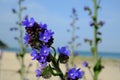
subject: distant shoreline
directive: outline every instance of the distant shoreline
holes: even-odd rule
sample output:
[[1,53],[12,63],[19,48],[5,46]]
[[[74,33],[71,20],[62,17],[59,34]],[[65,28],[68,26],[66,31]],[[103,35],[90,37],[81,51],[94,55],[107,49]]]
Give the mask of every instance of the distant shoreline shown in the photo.
[[[111,59],[120,59],[120,53],[115,53],[117,52],[113,53],[115,52],[99,52],[99,57]],[[75,55],[78,56],[88,57],[92,57],[92,53],[87,51],[75,51]],[[19,49],[17,48],[8,48],[6,49],[2,49],[2,51],[6,52],[10,52],[15,53],[19,52]],[[27,49],[27,53],[30,53],[31,49]]]

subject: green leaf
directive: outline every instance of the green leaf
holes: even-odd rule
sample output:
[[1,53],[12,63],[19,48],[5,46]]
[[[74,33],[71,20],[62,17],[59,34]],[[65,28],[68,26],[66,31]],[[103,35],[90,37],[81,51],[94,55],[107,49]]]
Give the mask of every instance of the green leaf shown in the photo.
[[99,58],[96,63],[93,69],[94,73],[95,73],[99,74],[101,71],[103,67],[102,66],[101,62],[101,58]]
[[96,17],[94,16],[92,16],[93,21],[96,21]]
[[92,40],[88,39],[84,39],[84,40],[87,44],[88,42],[91,47],[92,45]]
[[[59,76],[61,73],[57,71],[55,70],[57,69],[53,69],[49,64],[50,68],[50,70],[51,74],[55,76]],[[56,72],[55,73],[55,71],[56,71]]]
[[98,75],[99,75],[103,67],[101,63],[101,58],[99,58],[96,63],[93,69],[94,73],[94,80],[97,80],[98,79]]
[[102,33],[101,32],[97,32],[98,35],[102,35]]
[[50,68],[50,66],[48,66],[44,68],[42,75],[42,77],[47,79],[51,77]]
[[88,11],[89,15],[92,15],[92,11],[89,7],[85,7],[84,10],[87,11]]
[[99,37],[97,37],[97,41],[96,41],[98,45],[98,42],[102,42],[102,39]]
[[42,75],[46,75],[49,71],[49,66],[48,66],[44,68]]

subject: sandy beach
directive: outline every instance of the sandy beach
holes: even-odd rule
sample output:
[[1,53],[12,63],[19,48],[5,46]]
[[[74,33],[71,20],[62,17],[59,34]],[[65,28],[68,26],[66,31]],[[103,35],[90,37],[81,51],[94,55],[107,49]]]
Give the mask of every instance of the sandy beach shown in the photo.
[[[3,56],[1,62],[0,80],[20,80],[20,75],[16,72],[20,69],[20,65],[16,57],[15,53],[11,52],[3,52]],[[119,60],[103,59],[102,63],[104,66],[104,68],[101,73],[99,77],[99,80],[120,80],[120,60]],[[28,54],[26,54],[25,57],[25,66],[28,66],[30,62],[31,64],[32,62],[32,66],[29,70],[30,72],[25,76],[30,80],[37,80],[36,75],[35,77],[35,72],[33,71],[35,71],[37,67],[37,63],[36,61],[32,61],[31,58],[32,57]],[[88,69],[85,68],[81,66],[82,62],[86,60],[87,61],[91,64],[89,65],[93,65],[93,63],[91,62],[93,62],[92,58],[80,57],[76,57],[75,60],[76,67],[79,67],[86,72],[85,73],[86,80],[92,80],[92,78],[88,70]],[[46,80],[59,80],[58,79],[58,77],[53,77],[49,79]],[[62,70],[65,71],[65,65],[61,65]],[[41,78],[38,80],[44,80],[46,79]],[[27,67],[26,69],[28,69]]]

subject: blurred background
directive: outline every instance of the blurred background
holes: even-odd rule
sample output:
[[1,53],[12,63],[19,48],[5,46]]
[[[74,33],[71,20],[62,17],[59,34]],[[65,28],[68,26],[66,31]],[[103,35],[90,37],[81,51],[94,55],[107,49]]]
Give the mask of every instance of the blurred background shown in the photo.
[[[89,23],[91,19],[90,19],[88,15],[84,10],[83,7],[89,5],[87,6],[94,7],[90,4],[92,4],[92,1],[91,0],[87,1],[81,0],[70,0],[62,1],[64,0],[59,1],[53,0],[49,2],[45,0],[44,1],[38,0],[27,0],[21,4],[24,4],[22,5],[27,7],[27,10],[23,12],[23,15],[28,14],[30,18],[31,17],[34,17],[36,21],[44,23],[47,23],[49,27],[49,29],[52,29],[55,33],[54,35],[55,39],[54,46],[57,47],[63,45],[67,45],[67,43],[69,40],[71,35],[66,32],[68,31],[66,31],[70,26],[71,19],[70,17],[72,8],[74,8],[76,9],[79,16],[79,22],[77,22],[77,24],[80,28],[80,30],[76,32],[79,34],[79,42],[81,42],[81,46],[78,49],[78,50],[83,51],[89,51],[89,47],[88,44],[84,44],[84,38],[93,38],[93,32],[92,28],[89,27]],[[100,6],[102,6],[102,7],[99,11],[99,20],[101,20],[105,21],[105,26],[99,30],[103,33],[102,37],[103,41],[102,42],[99,46],[99,51],[104,52],[120,52],[120,45],[119,41],[120,41],[119,33],[120,26],[119,28],[120,22],[119,24],[120,19],[119,15],[120,11],[120,9],[118,9],[120,1],[119,0],[113,1],[115,0],[104,0],[106,1],[101,1]],[[4,41],[9,47],[10,48],[17,48],[19,47],[17,43],[13,38],[19,34],[18,32],[11,32],[10,29],[12,27],[16,27],[16,25],[15,23],[18,19],[18,17],[12,13],[11,9],[13,8],[18,9],[18,1],[16,0],[10,0],[12,1],[4,0],[0,0],[0,26],[1,24],[0,31],[0,40]],[[62,34],[63,33],[65,34]]]
[[[67,28],[68,29],[71,27],[70,24],[72,21],[70,17],[72,10],[72,8],[74,8],[78,11],[77,12],[79,18],[79,20],[76,24],[81,28],[75,33],[79,36],[79,39],[76,41],[81,43],[81,44],[76,50],[79,54],[81,56],[91,56],[90,51],[90,47],[84,41],[85,38],[88,38],[93,39],[93,30],[89,25],[89,24],[91,20],[87,13],[84,10],[84,6],[89,6],[93,8],[93,4],[91,0],[49,0],[51,1],[45,0],[26,0],[21,4],[27,8],[27,10],[23,11],[23,16],[27,14],[29,16],[27,17],[32,17],[38,22],[46,23],[47,24],[49,29],[53,29],[51,30],[54,31],[54,42],[53,46],[56,48],[60,46],[64,46],[68,45],[68,41],[70,40],[71,34],[67,32]],[[99,55],[105,58],[113,59],[117,60],[120,59],[120,15],[120,8],[119,10],[120,4],[120,0],[101,0],[99,14],[98,19],[101,20],[105,21],[105,25],[99,30],[102,32],[102,43],[99,44]],[[19,31],[13,32],[10,31],[10,28],[13,27],[17,27],[16,22],[17,20],[18,22],[18,17],[12,13],[12,9],[18,9],[18,0],[0,0],[0,47],[2,52],[4,53],[13,53],[13,54],[19,51],[19,46],[17,42],[14,38],[15,36],[16,38],[19,34]],[[5,54],[6,55],[4,59],[4,60],[8,60],[7,55]],[[7,68],[6,65],[3,64],[4,68]],[[28,48],[29,53],[30,52],[30,48]],[[116,80],[120,79],[118,76]],[[18,62],[14,62],[16,63],[11,65],[14,65]],[[29,57],[29,62],[31,62],[30,59]],[[25,34],[25,31],[22,33]],[[22,19],[23,20],[24,16]],[[27,64],[28,66],[28,61]],[[3,79],[6,80],[8,79]]]

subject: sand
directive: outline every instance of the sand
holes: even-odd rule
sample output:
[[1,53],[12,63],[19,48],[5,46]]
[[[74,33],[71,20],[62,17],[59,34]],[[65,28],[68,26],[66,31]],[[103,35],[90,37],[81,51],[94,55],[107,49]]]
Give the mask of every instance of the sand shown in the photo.
[[[3,52],[3,56],[1,62],[0,60],[1,64],[0,79],[1,80],[20,80],[20,76],[17,71],[20,69],[20,66],[19,62],[16,57],[15,53],[11,52]],[[120,80],[120,60],[119,60],[103,59],[102,63],[104,66],[104,68],[100,74],[99,79],[100,80]],[[26,75],[26,79],[27,78],[30,80],[38,80],[35,75],[35,74],[34,70],[35,71],[37,67],[37,61],[35,61],[31,60],[31,58],[29,54],[26,54],[25,57],[25,66],[28,66],[30,62],[31,64],[32,62],[32,66],[29,70],[30,72]],[[90,64],[91,65],[93,65],[93,61],[92,58],[81,57],[77,57],[76,59],[75,57],[75,61],[76,67],[79,67],[86,72],[85,73],[86,80],[92,80],[92,78],[87,68],[82,67],[81,65],[83,61],[87,60]],[[51,77],[53,78],[47,79],[48,80],[58,80],[58,77]],[[65,71],[65,65],[61,65],[62,70]],[[44,80],[46,79],[40,78],[38,79],[40,80]],[[29,67],[25,68],[28,69],[28,68]]]

